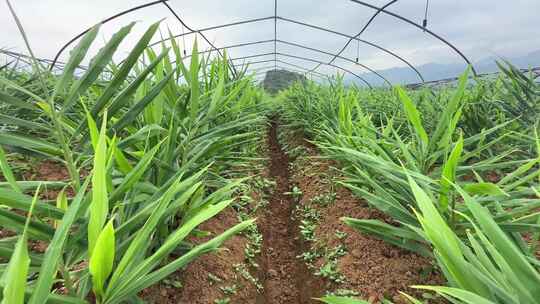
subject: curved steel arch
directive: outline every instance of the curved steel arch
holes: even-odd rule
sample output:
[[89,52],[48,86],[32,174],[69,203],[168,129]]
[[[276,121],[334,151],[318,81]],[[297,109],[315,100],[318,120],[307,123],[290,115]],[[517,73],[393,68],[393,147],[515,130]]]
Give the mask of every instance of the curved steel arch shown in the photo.
[[424,78],[417,68],[404,58],[392,51],[375,43],[340,32],[323,27],[310,24],[292,19],[279,16],[275,17],[270,15],[269,17],[265,17],[246,20],[228,23],[216,26],[208,27],[175,35],[155,42],[149,45],[151,47],[174,38],[178,38],[184,36],[222,28],[258,22],[262,21],[275,19],[308,27],[327,32],[347,38],[352,39],[375,48],[386,53],[391,56],[394,57],[405,64],[414,71],[422,82],[424,82]]
[[[358,34],[355,35],[354,38],[349,38],[349,39],[341,49],[329,62],[329,63],[333,63],[347,48],[354,39],[355,38],[359,38],[367,29],[375,19],[381,12],[381,10],[386,8],[398,2],[400,0],[392,0],[386,4],[380,9],[375,12],[368,21],[363,27]],[[320,66],[320,64],[315,67],[311,70],[317,70]],[[357,55],[356,62],[358,62],[358,53]],[[420,76],[422,79],[423,82],[423,77]]]
[[[253,45],[268,43],[272,43],[275,41],[272,39],[269,39],[265,40],[261,40],[250,42],[236,44],[225,46],[218,48],[221,50],[235,48],[248,46]],[[211,50],[202,50],[204,51],[199,51],[198,54],[203,54],[208,53],[213,51]],[[187,55],[182,57],[184,58],[184,59],[192,57],[192,55]],[[173,64],[176,61],[172,61]]]
[[[193,31],[193,29],[188,26],[179,16],[169,5],[168,3],[164,2],[162,2],[163,5],[167,7],[167,8],[182,25],[186,28],[191,31]],[[216,50],[219,55],[223,58],[225,58],[224,56],[218,48],[202,33],[198,33],[212,48]],[[237,76],[237,72],[235,67],[231,64],[232,71],[235,77]]]
[[[299,69],[295,69],[284,67],[279,65],[275,66],[271,65],[273,66],[266,67],[266,70],[262,70],[262,69],[255,72],[254,75],[260,75],[269,71],[276,69],[282,69],[288,71],[299,73],[305,73],[305,72]],[[328,76],[324,75],[311,74],[308,76],[313,76],[317,77],[321,79],[327,80],[328,78]]]
[[[268,43],[277,42],[293,46],[312,51],[331,56],[336,56],[341,59],[358,65],[379,77],[386,83],[390,86],[392,86],[391,82],[381,74],[369,67],[363,64],[355,62],[351,59],[325,51],[315,48],[296,43],[291,42],[278,39],[275,40],[271,39],[269,40],[263,40],[226,46],[219,48],[220,49],[226,49],[247,46]],[[206,51],[200,51],[199,54],[211,52],[210,49]],[[188,58],[192,56],[189,55],[183,58]],[[316,69],[312,69],[309,71],[313,71]],[[275,57],[274,61],[278,60]],[[330,62],[331,65],[334,62]],[[272,55],[271,53],[267,55]],[[323,64],[318,64],[319,66]]]
[[[366,80],[362,77],[351,71],[340,66],[334,64],[322,63],[325,65],[333,67],[341,70],[354,76],[359,79],[363,82],[371,89],[374,87]],[[283,53],[278,52],[277,55],[300,59],[317,63],[321,63],[321,61],[305,57],[294,55]]]
[[278,59],[276,61],[279,63],[285,64],[303,70],[308,73],[311,74],[317,74],[321,76],[323,76],[327,78],[329,77],[328,75],[318,72],[314,71],[310,71],[310,70],[304,67]]
[[169,40],[173,38],[178,38],[189,35],[197,33],[209,31],[223,28],[252,23],[274,19],[276,17],[272,16],[268,16],[270,17],[265,17],[243,20],[229,23],[213,26],[203,28],[196,30],[174,35],[172,37],[168,37],[164,39],[157,41],[148,45],[151,47],[157,45],[161,43]]
[[[267,63],[276,61],[276,62],[294,67],[300,70],[304,73],[317,74],[317,76],[325,77],[329,77],[329,76],[319,72],[313,71],[313,72],[309,69],[305,67],[288,62],[278,59],[272,59],[268,60],[264,60],[246,63],[250,66],[252,66],[255,64]],[[244,63],[242,64],[238,64],[235,66],[242,66],[247,65]]]
[[359,0],[348,0],[350,1],[364,6],[375,10],[379,10],[384,13],[398,19],[403,21],[421,30],[426,32],[435,38],[439,40],[448,46],[456,52],[467,64],[471,66],[474,76],[478,75],[474,67],[470,61],[459,49],[444,38],[419,24],[418,24],[413,21],[398,14],[388,11],[384,9]]
[[[354,36],[354,38],[359,38],[367,29],[375,19],[381,12],[384,9],[394,4],[400,0],[392,0],[386,4],[380,9],[376,11],[364,26],[357,35]],[[350,38],[346,44],[344,46],[337,54],[340,55],[342,54],[354,39]],[[335,56],[330,63],[332,63],[336,58],[337,60],[337,56]]]
[[328,64],[321,61],[305,57],[299,56],[283,53],[278,52],[275,54],[272,52],[268,53],[265,53],[247,56],[244,56],[235,58],[231,58],[231,60],[243,60],[253,58],[261,57],[265,56],[278,55],[309,61],[317,63],[321,63],[325,65],[337,68],[343,71],[352,75],[360,80],[366,84],[370,89],[374,87],[369,83],[369,82],[359,75],[349,70],[339,66],[332,64]]
[[[286,66],[294,67],[299,73],[307,74],[316,76],[327,79],[331,76],[318,72],[312,72],[307,68],[297,65],[278,59],[275,60],[278,63],[282,64],[281,67],[285,67],[282,65],[288,65]],[[267,62],[274,62],[274,60],[268,60]],[[250,71],[257,70],[259,69],[251,69],[253,70],[248,70]],[[277,67],[281,66],[276,64],[276,68]],[[269,67],[271,66],[267,66],[265,67]]]
[[[97,24],[104,24],[109,22],[119,17],[138,10],[158,4],[163,3],[170,0],[156,0],[158,1],[149,2],[123,11],[107,18]],[[74,37],[62,46],[53,59],[49,69],[52,70],[57,62],[62,53],[64,52],[67,47],[76,41],[90,31],[93,27],[93,26],[86,29]]]
[[[104,24],[109,22],[117,18],[135,11],[155,5],[159,4],[163,4],[176,19],[186,28],[190,31],[194,33],[199,33],[204,40],[214,49],[215,49],[222,58],[224,57],[220,50],[216,48],[214,44],[201,32],[195,31],[187,25],[167,2],[168,0],[158,0],[151,2],[147,3],[128,9],[102,20],[99,24]],[[61,47],[55,56],[51,64],[49,69],[52,70],[60,56],[67,47],[90,31],[93,27],[89,27],[74,37]],[[236,76],[237,72],[233,65],[233,72]]]
[[[363,64],[359,63],[356,62],[348,58],[318,49],[295,43],[285,41],[281,40],[276,40],[281,43],[294,46],[313,51],[317,52],[331,56],[335,56],[335,58],[339,58],[346,61],[356,64],[373,73],[377,76],[379,77],[390,86],[392,86],[391,82],[379,73],[376,71]],[[333,64],[332,60],[329,64]],[[322,64],[318,64],[319,67]],[[311,70],[315,70],[317,69],[313,69]]]
[[[287,56],[287,54],[277,52],[277,21],[279,20],[296,24],[320,30],[349,38],[349,42],[345,45],[344,50],[353,39],[376,48],[398,59],[414,70],[423,83],[424,79],[418,70],[405,59],[391,51],[372,42],[358,38],[374,19],[381,12],[403,21],[430,34],[447,45],[457,53],[467,64],[471,65],[474,75],[477,75],[475,68],[464,54],[456,47],[442,37],[428,29],[398,14],[385,10],[389,6],[399,0],[393,0],[381,8],[359,0],[349,0],[355,3],[373,9],[377,11],[368,22],[357,36],[353,36],[327,28],[310,24],[289,18],[278,16],[277,5],[277,0],[274,0],[275,3],[273,16],[244,20],[195,30],[186,25],[185,23],[166,1],[170,0],[157,0],[152,2],[146,3],[126,10],[116,14],[101,21],[100,24],[106,23],[119,17],[140,9],[159,4],[163,4],[183,26],[187,28],[189,32],[180,34],[154,43],[149,45],[150,47],[167,40],[186,35],[198,33],[213,49],[206,52],[211,52],[215,49],[221,57],[225,57],[221,52],[222,48],[218,48],[202,33],[206,31],[267,20],[274,19],[274,39],[264,41],[267,42],[274,42],[274,52],[265,55],[274,55],[275,66],[277,66],[277,55]],[[339,55],[344,51],[342,50],[336,54],[333,54],[333,58],[329,63],[319,62],[309,58],[299,56],[289,55],[299,59],[303,59],[319,63],[314,70],[322,64],[335,67],[353,75],[360,79],[370,87],[372,86],[361,77],[353,72],[333,64],[336,58],[341,58],[348,61],[352,61]],[[85,34],[91,29],[91,27],[77,35],[60,48],[49,68],[53,69],[59,58],[66,48]],[[324,52],[311,47],[288,42],[280,41],[289,44],[320,52]],[[231,66],[235,75],[237,74],[235,67],[230,58]],[[376,72],[364,65],[360,65],[372,72]],[[237,46],[243,46],[255,43],[245,43]],[[263,55],[243,57],[248,58],[258,57]],[[385,82],[390,83],[386,78]],[[378,76],[382,77],[380,74],[376,73]],[[329,55],[333,53],[326,52]]]
[[387,49],[369,41],[351,36],[347,34],[343,33],[323,27],[314,25],[299,21],[287,18],[282,17],[278,17],[278,19],[289,22],[304,26],[334,34],[344,37],[353,39],[376,48],[398,59],[404,63],[412,69],[418,76],[423,82],[424,80],[422,74],[410,63],[402,57],[391,51]]

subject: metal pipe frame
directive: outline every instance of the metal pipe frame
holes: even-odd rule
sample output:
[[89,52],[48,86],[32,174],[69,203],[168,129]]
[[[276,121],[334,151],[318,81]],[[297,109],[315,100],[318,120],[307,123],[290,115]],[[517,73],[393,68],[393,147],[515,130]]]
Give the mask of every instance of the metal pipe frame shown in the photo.
[[435,38],[439,40],[448,46],[458,54],[467,64],[471,66],[474,76],[477,76],[477,73],[474,67],[470,61],[459,49],[444,38],[430,30],[415,22],[407,18],[395,13],[388,11],[384,9],[359,0],[348,0],[350,1],[363,6],[376,10],[380,10],[381,12],[398,19],[411,25],[429,34]]
[[[282,69],[287,71],[306,74],[306,72],[300,69],[295,69],[282,66],[278,65],[274,66],[269,66],[264,70],[262,69],[255,71],[256,72],[252,75],[258,75],[277,69]],[[329,77],[325,75],[310,74],[309,76],[313,76],[317,77],[321,79],[328,80]]]
[[280,63],[291,66],[301,70],[305,71],[304,73],[312,74],[320,76],[320,77],[329,78],[329,76],[325,74],[319,72],[313,71],[313,72],[309,70],[309,69],[302,66],[291,63],[278,59],[277,62]]
[[[291,66],[296,68],[302,70],[303,73],[316,74],[316,75],[324,78],[328,78],[329,76],[319,72],[313,72],[309,69],[305,67],[288,62],[278,59],[275,62]],[[265,60],[246,63],[240,64],[235,65],[237,66],[243,66],[247,65],[251,66],[255,64],[274,62],[274,61],[275,60],[271,59],[269,60]]]
[[[333,64],[328,64],[324,62],[310,58],[295,55],[278,52],[277,51],[276,55],[308,61],[316,63],[322,63],[322,64],[342,70],[342,71],[350,74],[357,78],[366,84],[369,88],[373,88],[373,87],[369,82],[359,75],[347,69],[337,65]],[[230,58],[233,60],[239,60],[260,57],[265,56],[274,55],[273,51],[272,53],[266,53],[255,55],[246,56],[234,58]]]
[[[221,50],[235,48],[249,46],[253,45],[269,43],[273,43],[275,41],[272,39],[268,39],[266,40],[262,40],[244,43],[235,44],[222,47],[218,48]],[[198,54],[203,54],[208,53],[213,51],[211,50],[202,50],[204,51],[199,51]],[[184,59],[192,57],[192,55],[187,55],[182,58]],[[173,63],[175,62],[174,60]]]
[[[368,45],[386,53],[394,57],[400,61],[404,63],[416,73],[421,81],[424,81],[422,74],[409,62],[402,57],[390,50],[372,42],[362,39],[343,33],[323,27],[314,25],[299,21],[279,16],[270,16],[268,17],[258,18],[246,20],[238,22],[233,22],[215,26],[203,28],[198,30],[175,35],[171,38],[176,38],[196,33],[197,32],[202,32],[234,26],[239,25],[258,22],[263,21],[274,19],[296,24],[327,32],[333,34],[358,41],[359,42]],[[148,46],[154,46],[163,42],[172,39],[169,37],[151,44]]]
[[356,38],[353,36],[323,27],[314,25],[299,21],[288,18],[278,17],[280,20],[300,25],[327,32],[347,38],[351,39],[351,38],[355,40],[371,46],[376,48],[392,56],[401,61],[411,68],[418,76],[423,82],[423,78],[424,79],[421,73],[410,63],[402,57],[391,51],[381,46],[366,40],[358,38]]
[[[152,2],[147,3],[125,10],[107,18],[97,24],[105,24],[117,18],[135,11],[155,5],[159,4],[163,4],[180,23],[190,31],[190,33],[199,33],[204,40],[214,49],[218,52],[218,53],[223,59],[223,55],[217,47],[211,42],[207,38],[202,32],[196,31],[189,27],[185,23],[176,12],[166,2],[170,0],[157,0]],[[74,37],[62,46],[55,56],[49,68],[51,70],[53,69],[62,53],[64,52],[66,48],[89,32],[94,26],[89,27]],[[237,71],[234,69],[234,73],[236,76]],[[242,24],[240,21],[238,24]]]
[[[318,49],[303,45],[295,43],[285,41],[281,40],[278,40],[278,42],[289,45],[305,49],[324,54],[350,62],[360,66],[365,69],[374,74],[380,78],[390,86],[392,86],[391,82],[379,73],[376,71],[363,64],[355,62],[354,60],[335,54]],[[329,62],[329,64],[333,64],[335,60],[333,60]],[[322,65],[323,64],[318,64],[318,66]],[[311,70],[315,70],[317,69],[313,69]]]
[[[391,83],[381,75],[368,67],[341,56],[344,51],[353,40],[376,48],[396,58],[404,63],[416,73],[422,82],[425,82],[422,74],[410,63],[402,57],[387,49],[372,42],[361,39],[359,37],[380,13],[386,14],[409,24],[429,34],[442,42],[448,46],[462,58],[467,64],[471,65],[474,75],[477,75],[476,70],[467,57],[455,46],[439,35],[428,29],[398,14],[385,9],[399,0],[392,0],[381,8],[359,0],[348,0],[357,4],[376,10],[376,12],[357,35],[353,36],[324,27],[315,25],[284,17],[278,15],[278,1],[274,0],[274,15],[272,16],[238,21],[220,25],[208,27],[196,30],[189,27],[185,23],[171,6],[166,2],[170,0],[158,0],[144,4],[125,10],[101,21],[100,24],[104,24],[119,17],[138,10],[155,5],[160,4],[164,5],[169,11],[189,32],[176,35],[156,42],[149,45],[149,47],[154,46],[168,40],[192,34],[200,34],[207,43],[211,46],[212,50],[203,51],[202,53],[212,52],[214,50],[223,58],[224,56],[221,51],[226,48],[246,46],[261,43],[274,42],[274,52],[236,58],[234,60],[253,58],[268,55],[274,55],[274,66],[277,67],[278,55],[291,57],[318,63],[312,72],[322,65],[331,66],[351,74],[360,79],[370,87],[372,86],[368,82],[358,75],[348,70],[334,64],[335,60],[339,58],[347,61],[356,63],[371,72],[382,78],[387,84]],[[345,45],[339,52],[335,54],[300,44],[279,40],[277,36],[277,26],[278,20],[303,26],[345,37],[349,39]],[[248,43],[244,43],[233,46],[217,48],[203,33],[204,32],[234,26],[264,21],[267,20],[274,20],[274,39]],[[328,63],[305,57],[281,53],[277,51],[277,42],[295,46],[333,56],[332,60]],[[90,27],[79,34],[63,45],[52,61],[50,67],[51,71],[55,66],[60,56],[67,47],[90,31],[92,27]],[[236,76],[237,72],[232,58],[229,58],[233,72]]]
[[[191,31],[193,31],[193,29],[188,26],[172,8],[169,4],[165,2],[161,2],[174,16],[184,27]],[[198,34],[214,49],[215,49],[221,58],[225,58],[222,52],[201,32]],[[234,66],[234,65],[231,64],[232,71],[235,76],[238,74]]]
[[[272,70],[273,69],[269,69],[265,71],[259,71],[253,74],[252,75],[256,77],[258,76],[265,75],[267,72]],[[278,65],[277,68],[279,69],[283,69],[292,72],[302,72],[300,71],[296,71],[292,69],[285,68]],[[328,80],[328,78],[326,77],[315,75],[311,75],[319,78],[323,80]]]
[[[159,0],[140,5],[123,11],[107,18],[97,24],[105,24],[117,18],[132,12],[148,7],[169,1],[170,0]],[[93,26],[86,29],[74,37],[62,46],[53,59],[49,69],[52,70],[61,55],[67,47],[83,36],[90,31],[93,27]]]
[[[368,88],[372,89],[373,87],[369,82],[359,75],[347,69],[337,65],[333,64],[322,63],[325,65],[336,68],[352,75],[360,80],[365,83],[368,87]],[[309,61],[317,63],[321,63],[322,62],[311,58],[304,57],[290,54],[282,53],[278,52],[277,55],[286,57],[299,59],[302,60]]]
[[[423,75],[408,61],[394,52],[386,48],[372,42],[362,39],[340,32],[323,27],[306,23],[292,19],[279,16],[275,17],[271,15],[270,17],[266,17],[246,20],[242,22],[234,22],[200,29],[196,31],[188,32],[176,35],[171,38],[176,38],[196,33],[197,32],[201,32],[224,28],[241,24],[245,24],[263,21],[272,19],[276,18],[275,19],[311,28],[327,32],[336,35],[351,39],[370,46],[382,51],[391,56],[397,59],[406,65],[414,71],[422,82],[424,81]],[[172,39],[169,37],[149,45],[153,46]]]
[[[354,38],[359,38],[367,29],[381,12],[384,9],[398,2],[400,0],[392,0],[375,12],[364,26],[360,31],[359,33],[354,36]],[[344,46],[337,54],[338,56],[335,56],[330,63],[333,63],[335,59],[345,51],[346,49],[354,39],[350,38],[346,44]]]
[[[332,30],[279,16],[275,15],[276,16],[258,18],[209,27],[197,30],[192,29],[186,26],[180,18],[179,21],[190,31],[188,32],[172,36],[175,38],[197,33],[201,34],[206,41],[209,42],[202,33],[203,32],[222,28],[250,23],[258,22],[266,20],[275,19],[275,25],[277,31],[277,20],[280,20],[320,30],[353,39],[355,38],[352,36]],[[371,42],[360,39],[356,39],[360,42],[367,44],[385,52],[395,57],[405,63],[417,73],[423,82],[423,78],[416,68],[407,61],[396,54],[382,47]],[[228,47],[238,47],[251,45],[259,43],[270,42],[274,41],[277,50],[277,39],[273,40],[265,40],[254,43],[246,43],[230,46]],[[90,28],[70,41],[57,55],[58,58],[62,51],[70,44],[85,34]],[[169,0],[162,0],[154,2],[138,7],[138,9],[142,8]],[[172,38],[166,38],[149,45],[149,47],[154,46]],[[132,11],[136,10],[135,8],[116,15],[118,17]],[[227,47],[218,48],[210,43],[214,50],[219,50],[226,49]],[[364,65],[360,65],[370,71],[374,71],[372,69],[368,68]],[[200,53],[207,53],[213,50],[209,50],[207,51],[203,51]],[[107,22],[113,19],[108,18]],[[168,4],[164,4],[169,8]],[[277,33],[275,33],[275,37],[277,37]],[[386,79],[385,82],[390,83]],[[179,17],[175,14],[178,20]],[[184,58],[190,57],[189,55]],[[380,77],[380,74],[376,74]]]
[[[386,8],[399,1],[400,0],[392,0],[385,5],[380,9],[375,12],[364,26],[360,31],[359,33],[354,36],[354,38],[349,38],[349,39],[342,48],[329,62],[329,63],[333,63],[347,48],[350,44],[355,38],[359,38],[367,29],[381,12],[381,10]],[[320,64],[311,70],[315,70],[318,69],[321,65]],[[357,60],[355,61],[358,61],[358,56],[357,54]],[[422,80],[424,79],[421,76]]]
[[[14,60],[7,64],[3,67],[6,67],[15,62],[15,67],[19,62],[27,66],[32,66],[32,57],[25,54],[15,52],[6,50],[0,50],[0,54],[13,59]],[[55,71],[61,72],[64,68],[67,63],[57,61],[55,66],[53,70],[49,70],[50,73]],[[33,58],[45,66],[50,66],[53,60],[49,59],[39,58]],[[77,69],[82,70],[87,70],[88,68],[82,65],[78,65]]]
[[[336,56],[341,59],[355,64],[365,69],[374,74],[380,78],[386,83],[390,86],[392,86],[391,82],[379,73],[373,69],[363,64],[355,62],[351,59],[344,57],[328,52],[315,48],[296,43],[291,42],[278,39],[276,40],[271,39],[269,40],[264,40],[252,42],[233,45],[222,47],[218,49],[226,49],[247,46],[268,43],[274,42],[275,44],[280,43],[293,46],[327,55],[332,56]],[[277,52],[273,53],[267,53],[267,55],[274,55],[275,59],[273,60],[277,60]],[[199,52],[200,53],[204,53],[211,52],[208,50]],[[192,56],[186,56],[183,58],[188,58]],[[317,69],[312,69],[309,71],[313,71]],[[330,62],[331,65],[334,62]],[[241,59],[246,59],[245,57]],[[319,66],[323,64],[318,64]],[[273,49],[277,49],[276,47]]]
[[161,43],[169,40],[172,38],[178,38],[196,33],[204,32],[209,31],[240,25],[259,22],[268,20],[272,20],[276,17],[272,16],[268,16],[270,17],[265,17],[250,19],[239,21],[213,26],[203,28],[196,30],[174,35],[171,37],[166,38],[162,40],[149,44],[149,48],[150,47],[157,45]]

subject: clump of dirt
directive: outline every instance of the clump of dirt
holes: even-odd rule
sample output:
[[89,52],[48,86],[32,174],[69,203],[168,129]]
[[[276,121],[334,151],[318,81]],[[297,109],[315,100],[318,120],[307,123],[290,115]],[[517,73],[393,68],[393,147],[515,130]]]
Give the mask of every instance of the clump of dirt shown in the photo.
[[[398,303],[409,303],[399,295],[399,290],[412,294],[418,294],[418,291],[411,289],[410,285],[437,285],[444,284],[444,279],[435,269],[430,260],[413,253],[401,249],[353,229],[343,223],[340,218],[345,216],[362,219],[377,219],[390,223],[392,222],[386,215],[371,207],[364,201],[358,198],[346,188],[334,185],[330,179],[341,178],[334,168],[336,164],[329,160],[321,158],[316,148],[311,144],[294,137],[291,142],[302,145],[305,152],[303,156],[296,159],[293,164],[296,169],[293,179],[302,193],[301,206],[315,209],[319,217],[314,233],[314,240],[310,249],[313,253],[336,248],[343,248],[342,253],[334,259],[336,270],[344,280],[340,282],[332,282],[329,291],[338,291],[358,294],[358,296],[373,302],[379,302],[384,299],[388,299]],[[313,263],[316,269],[320,269],[328,264],[328,258],[320,255]],[[331,202],[321,202],[321,197],[331,197]]]

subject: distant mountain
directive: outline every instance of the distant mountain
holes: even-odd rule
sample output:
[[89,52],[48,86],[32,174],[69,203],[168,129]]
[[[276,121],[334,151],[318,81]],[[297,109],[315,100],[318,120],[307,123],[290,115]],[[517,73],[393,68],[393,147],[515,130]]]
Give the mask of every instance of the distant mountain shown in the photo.
[[271,70],[266,73],[263,83],[263,86],[266,91],[272,94],[274,94],[282,90],[288,88],[292,84],[297,81],[306,81],[306,77],[304,75],[297,73],[285,70]]
[[[430,81],[437,80],[459,76],[464,70],[465,66],[461,63],[443,64],[433,63],[429,63],[416,67],[424,77],[426,81]],[[407,84],[421,82],[418,77],[409,67],[402,67],[398,68],[393,68],[377,71],[382,75],[388,79],[391,83]],[[517,57],[503,58],[509,61],[517,67],[523,69],[540,66],[540,49],[526,55]],[[501,58],[491,56],[473,63],[479,73],[486,73],[497,72],[498,68],[495,62]],[[374,85],[383,85],[384,83],[379,76],[372,73],[364,73],[360,75]],[[346,81],[362,84],[351,76],[346,75]]]

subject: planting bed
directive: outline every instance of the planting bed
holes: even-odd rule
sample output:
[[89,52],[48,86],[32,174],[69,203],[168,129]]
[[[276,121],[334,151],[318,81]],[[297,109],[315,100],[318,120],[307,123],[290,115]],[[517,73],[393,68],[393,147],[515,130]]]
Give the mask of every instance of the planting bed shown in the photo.
[[408,287],[412,285],[443,284],[444,280],[436,270],[430,260],[391,245],[368,235],[360,233],[344,223],[341,218],[346,216],[362,219],[378,219],[392,224],[391,220],[382,213],[368,206],[366,202],[356,197],[347,189],[336,183],[343,179],[336,167],[336,163],[322,157],[316,147],[304,139],[299,133],[284,132],[283,139],[287,142],[288,148],[295,157],[291,167],[294,173],[291,177],[301,194],[295,215],[309,223],[304,224],[309,231],[309,244],[305,250],[305,256],[312,257],[308,262],[315,274],[325,277],[325,291],[333,294],[351,296],[359,296],[373,302],[377,302],[386,299],[399,303],[408,303],[399,295],[400,290],[414,295],[418,293]]
[[[178,303],[284,303],[319,303],[314,299],[328,294],[364,297],[374,304],[388,298],[396,303],[407,303],[399,294],[399,290],[413,294],[419,293],[407,287],[416,284],[442,284],[444,281],[430,260],[390,245],[382,241],[358,232],[343,223],[339,218],[346,216],[367,219],[380,219],[391,223],[390,219],[383,214],[371,208],[345,188],[336,184],[341,178],[334,162],[321,157],[316,147],[309,143],[297,131],[293,137],[276,119],[271,121],[268,131],[266,153],[268,157],[267,166],[260,175],[275,181],[275,186],[266,193],[262,190],[250,193],[254,203],[268,195],[268,205],[256,211],[257,229],[262,237],[262,245],[256,259],[257,268],[247,264],[246,248],[250,239],[244,234],[236,236],[225,242],[221,250],[203,256],[169,278],[164,282],[140,293],[146,301],[159,304]],[[217,235],[238,222],[238,209],[229,208],[201,226],[200,230]],[[307,211],[317,213],[317,220],[313,224],[313,239],[307,239],[302,234]],[[200,238],[191,238],[192,243],[201,242]],[[304,256],[314,255],[310,261],[305,261]]]
[[[229,57],[213,58],[194,41],[187,65],[185,48],[172,39],[164,44],[151,44],[161,26],[159,21],[149,26],[122,63],[116,64],[117,50],[135,25],[131,23],[119,30],[91,60],[87,58],[101,27],[90,28],[77,42],[63,70],[56,74],[36,62],[27,70],[7,65],[0,68],[0,296],[3,304],[121,304],[125,303],[254,304],[356,304],[377,303],[540,304],[540,212],[540,86],[533,74],[526,75],[508,63],[500,64],[501,75],[491,80],[474,79],[467,68],[454,87],[418,90],[355,87],[339,76],[325,85],[305,79],[272,96],[263,90],[252,77],[231,67]],[[78,71],[84,59],[89,68]]]

